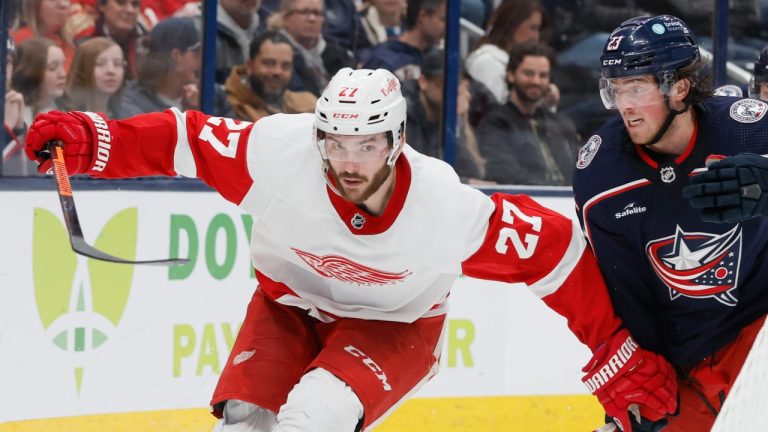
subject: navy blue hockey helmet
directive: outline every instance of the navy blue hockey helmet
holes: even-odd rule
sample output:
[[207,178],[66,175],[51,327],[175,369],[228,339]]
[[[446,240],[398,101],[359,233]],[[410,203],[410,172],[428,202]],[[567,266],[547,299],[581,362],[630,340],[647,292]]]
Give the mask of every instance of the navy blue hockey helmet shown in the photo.
[[[655,76],[663,93],[667,94],[669,87],[677,80],[677,71],[696,62],[700,57],[699,49],[692,32],[682,20],[670,15],[661,15],[653,17],[646,16],[629,19],[612,32],[605,45],[600,59],[601,65],[601,95],[603,95],[604,80],[645,75]],[[613,108],[611,101],[605,101],[607,108]]]
[[754,64],[753,76],[748,88],[750,97],[759,98],[760,92],[760,83],[768,83],[768,44],[761,51]]

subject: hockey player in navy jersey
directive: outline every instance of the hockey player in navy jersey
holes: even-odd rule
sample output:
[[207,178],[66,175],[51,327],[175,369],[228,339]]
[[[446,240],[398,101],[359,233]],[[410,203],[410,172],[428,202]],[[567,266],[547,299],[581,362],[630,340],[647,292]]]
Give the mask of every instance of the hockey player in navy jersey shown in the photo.
[[26,153],[45,169],[50,163],[43,151],[49,140],[62,139],[69,174],[86,173],[94,177],[113,178],[163,174],[197,177],[254,217],[250,251],[259,284],[211,401],[213,414],[223,417],[214,430],[225,432],[350,432],[370,429],[438,371],[450,286],[461,273],[478,278],[524,283],[551,308],[567,318],[570,329],[595,353],[584,380],[611,414],[624,419],[632,403],[662,414],[675,411],[677,382],[672,367],[663,358],[638,347],[614,313],[597,265],[577,224],[521,195],[487,195],[462,183],[447,163],[416,153],[405,141],[406,107],[399,81],[388,70],[340,70],[317,101],[315,114],[273,115],[252,123],[212,117],[196,111],[169,110],[116,121],[95,113],[52,112],[39,116],[29,130]]
[[[615,309],[642,348],[664,355],[677,369],[679,376],[679,413],[667,417],[664,432],[688,432],[709,431],[739,371],[768,310],[768,200],[768,160],[759,155],[768,154],[768,106],[761,100],[711,96],[711,82],[701,70],[704,64],[693,35],[685,23],[672,15],[633,18],[621,24],[609,37],[601,57],[600,92],[605,106],[619,113],[588,139],[578,155],[573,185],[578,211],[587,239],[597,257]],[[634,430],[659,430],[664,422],[646,422],[646,428]]]

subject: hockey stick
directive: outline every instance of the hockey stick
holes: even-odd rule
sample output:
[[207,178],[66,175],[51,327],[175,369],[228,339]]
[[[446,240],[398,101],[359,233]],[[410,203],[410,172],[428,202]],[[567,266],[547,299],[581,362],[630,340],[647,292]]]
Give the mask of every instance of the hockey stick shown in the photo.
[[94,248],[85,241],[75,206],[69,178],[64,159],[63,146],[60,140],[47,143],[47,151],[52,159],[52,166],[65,223],[69,236],[71,246],[74,252],[87,257],[108,262],[128,264],[139,264],[163,266],[180,265],[187,263],[188,259],[175,258],[159,260],[149,260],[133,261],[120,258]]

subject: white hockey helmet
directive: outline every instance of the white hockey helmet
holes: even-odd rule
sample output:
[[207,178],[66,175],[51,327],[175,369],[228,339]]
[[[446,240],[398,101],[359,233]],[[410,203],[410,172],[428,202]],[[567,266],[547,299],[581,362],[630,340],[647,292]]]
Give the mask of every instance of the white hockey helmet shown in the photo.
[[324,160],[328,160],[323,143],[326,133],[344,135],[366,135],[386,132],[392,146],[387,158],[387,164],[393,166],[397,152],[401,145],[406,123],[406,102],[402,95],[400,82],[392,73],[384,69],[375,70],[343,68],[336,73],[326,87],[316,104],[314,122],[318,147]]

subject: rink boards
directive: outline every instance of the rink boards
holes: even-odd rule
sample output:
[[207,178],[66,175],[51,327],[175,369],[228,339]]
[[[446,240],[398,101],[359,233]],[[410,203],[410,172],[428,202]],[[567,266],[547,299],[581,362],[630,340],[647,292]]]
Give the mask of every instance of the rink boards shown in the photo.
[[[48,430],[97,431],[112,430],[210,431],[213,421],[206,408],[256,283],[248,260],[250,217],[211,192],[76,191],[76,201],[86,240],[100,249],[126,258],[147,259],[192,255],[193,261],[186,267],[171,268],[107,264],[74,255],[69,248],[57,197],[53,191],[0,191],[3,213],[0,229],[0,373],[0,432]],[[564,319],[549,310],[523,286],[460,278],[452,291],[448,330],[440,373],[390,418],[377,431],[471,431],[475,430],[540,431],[592,430],[601,418],[599,406],[580,384],[581,369],[590,354],[568,331]],[[569,196],[537,196],[538,201],[574,218],[572,200]]]

